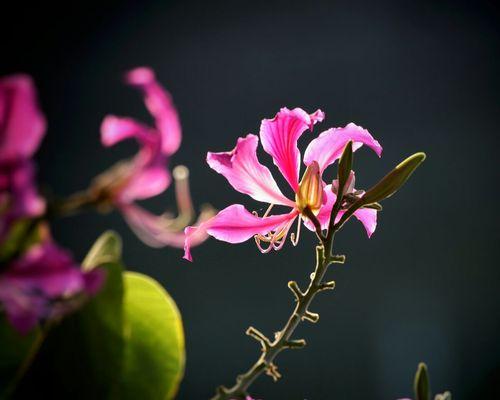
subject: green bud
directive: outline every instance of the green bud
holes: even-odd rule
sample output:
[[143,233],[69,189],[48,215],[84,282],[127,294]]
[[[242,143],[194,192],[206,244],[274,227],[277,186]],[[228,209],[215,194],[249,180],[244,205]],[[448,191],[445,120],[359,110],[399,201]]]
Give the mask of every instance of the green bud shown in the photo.
[[414,384],[415,400],[430,400],[431,395],[430,391],[430,387],[427,367],[425,363],[419,363],[417,371],[415,377]]
[[376,204],[380,201],[392,196],[405,183],[420,164],[425,160],[426,156],[422,151],[409,157],[396,166],[393,170],[374,186],[365,193],[365,195],[358,200],[347,210],[338,223],[339,227],[343,225],[354,213],[358,209],[365,206],[370,205],[370,208],[377,208]]
[[352,145],[352,141],[349,141],[346,145],[340,158],[338,166],[338,192],[339,194],[343,193],[344,186],[345,186],[349,178],[352,167],[353,155]]
[[398,165],[378,183],[366,192],[362,199],[364,204],[375,203],[383,200],[391,196],[402,187],[419,165],[424,161],[426,157],[425,153],[419,152],[407,158]]

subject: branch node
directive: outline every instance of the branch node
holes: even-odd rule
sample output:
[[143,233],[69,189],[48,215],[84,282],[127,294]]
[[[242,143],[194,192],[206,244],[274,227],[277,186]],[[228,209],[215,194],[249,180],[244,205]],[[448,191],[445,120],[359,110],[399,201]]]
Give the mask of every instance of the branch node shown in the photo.
[[226,395],[230,392],[229,391],[225,386],[221,385],[216,388],[216,391],[217,395]]
[[318,291],[330,290],[333,290],[335,287],[335,281],[330,281],[328,282],[322,283],[320,286],[319,284]]
[[286,348],[293,349],[298,349],[302,348],[306,345],[306,341],[304,339],[300,339],[298,340],[290,340],[285,342],[283,346]]
[[346,257],[345,255],[331,255],[329,259],[330,263],[334,263],[343,264],[345,263]]
[[314,323],[318,322],[319,318],[319,314],[308,311],[306,311],[302,318],[302,320],[306,320],[312,323]]
[[261,345],[262,347],[262,351],[268,351],[271,346],[271,343],[269,339],[261,332],[257,329],[252,326],[247,329],[246,334],[251,337],[258,341]]
[[288,284],[289,289],[292,291],[296,299],[296,301],[300,301],[304,296],[304,294],[298,286],[297,282],[295,281],[289,281]]
[[279,372],[277,366],[273,363],[272,362],[268,364],[266,370],[266,375],[270,376],[273,380],[275,382],[279,380],[282,376]]

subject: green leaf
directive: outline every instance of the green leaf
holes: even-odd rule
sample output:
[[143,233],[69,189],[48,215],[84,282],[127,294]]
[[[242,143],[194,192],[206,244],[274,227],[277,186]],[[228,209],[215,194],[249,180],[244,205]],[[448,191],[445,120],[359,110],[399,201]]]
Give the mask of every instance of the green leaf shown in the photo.
[[0,263],[4,263],[11,259],[32,245],[40,240],[40,221],[36,219],[20,219],[11,226],[4,241],[0,245]]
[[90,270],[97,266],[107,263],[117,263],[121,261],[122,245],[121,238],[114,231],[107,231],[100,236],[89,251],[82,264],[84,270]]
[[[119,262],[109,262],[100,266],[106,271],[105,287],[76,313],[67,317],[52,328],[33,363],[18,387],[15,398],[38,398],[68,398],[77,399],[108,398],[114,388],[120,383],[123,361],[124,344],[123,329],[123,269]],[[88,265],[99,264],[104,260],[110,260],[112,255],[115,259],[119,256],[116,245],[116,235],[112,241],[109,235],[105,233],[92,249],[94,253]],[[100,251],[94,251],[97,245]],[[108,245],[115,242],[113,246]]]
[[428,372],[427,367],[425,363],[419,363],[417,371],[415,377],[414,384],[415,400],[430,400],[431,396],[429,380]]
[[35,354],[41,339],[42,334],[40,329],[36,329],[24,336],[18,334],[9,323],[4,315],[0,315],[0,399],[7,398],[10,391],[14,390],[16,381],[20,376],[25,365],[29,363],[31,357]]
[[124,281],[125,287],[124,307],[126,323],[126,339],[124,369],[120,391],[116,397],[122,399],[173,399],[183,375],[185,362],[184,335],[181,317],[174,301],[159,283],[145,275],[133,272],[126,272]]

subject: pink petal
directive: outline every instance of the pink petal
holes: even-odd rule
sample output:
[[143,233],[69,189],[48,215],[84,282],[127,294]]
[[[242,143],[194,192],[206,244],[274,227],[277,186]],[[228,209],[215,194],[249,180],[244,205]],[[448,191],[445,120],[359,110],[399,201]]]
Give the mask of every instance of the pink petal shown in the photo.
[[207,161],[210,167],[219,173],[223,175],[236,190],[242,193],[247,194],[258,201],[274,204],[288,205],[293,207],[294,203],[283,195],[272,176],[268,168],[259,163],[256,152],[258,141],[258,137],[249,133],[245,138],[239,138],[236,146],[232,151],[228,152],[215,153],[209,152],[207,155]]
[[[326,196],[326,201],[325,203],[316,217],[321,225],[322,229],[326,229],[328,228],[331,212],[337,196],[331,191],[331,185],[326,185],[324,188],[324,193]],[[353,214],[364,226],[368,236],[371,237],[375,230],[377,225],[377,211],[373,209],[359,209]],[[305,220],[304,223],[309,230],[313,231],[315,230],[314,226],[310,220]],[[337,216],[335,222],[338,222],[344,213],[343,211],[340,211]]]
[[170,155],[176,152],[180,145],[182,135],[180,123],[177,111],[172,101],[171,95],[156,81],[155,75],[152,69],[145,67],[140,67],[130,71],[126,75],[126,81],[130,84],[140,89],[143,94],[146,106],[151,114],[155,119],[156,126],[162,137],[162,150],[164,154]]
[[374,209],[363,208],[357,210],[354,215],[364,226],[368,236],[370,238],[374,232],[376,228],[377,224],[377,211]]
[[131,178],[120,194],[120,202],[126,203],[130,203],[135,200],[146,199],[160,194],[165,191],[170,184],[171,180],[170,174],[163,163],[159,165],[153,165],[149,167],[141,169],[133,176]]
[[356,150],[365,144],[374,150],[379,157],[382,152],[382,148],[378,141],[375,140],[369,132],[365,129],[350,122],[345,128],[332,128],[327,130],[322,133],[315,139],[311,141],[306,150],[304,156],[304,163],[308,165],[317,160],[322,172],[330,165],[334,163],[341,155],[346,144],[351,140],[353,141],[353,150]]
[[17,159],[24,159],[31,158],[38,148],[45,133],[46,125],[45,118],[38,105],[35,86],[30,76],[24,75],[13,75],[0,79],[0,161],[11,161]]
[[130,118],[123,118],[110,115],[103,120],[101,127],[101,138],[104,146],[110,146],[129,138],[135,138],[141,147],[136,156],[126,164],[122,164],[122,169],[116,169],[110,173],[120,171],[115,180],[116,184],[114,195],[117,203],[129,203],[137,199],[146,199],[160,194],[169,186],[171,179],[167,166],[166,156],[161,151],[161,137],[147,127]]
[[290,185],[295,192],[298,188],[298,180],[300,165],[300,153],[297,147],[297,142],[299,138],[306,129],[312,130],[313,126],[316,122],[321,122],[324,118],[324,114],[320,109],[309,115],[304,110],[297,108],[290,110],[286,108],[282,108],[273,119],[263,119],[260,130],[260,136],[264,150],[273,157],[274,162]]
[[150,128],[138,122],[131,118],[123,117],[119,117],[112,115],[108,115],[104,119],[101,125],[101,142],[106,148],[114,145],[117,143],[130,138],[135,138],[140,142],[159,141],[158,139],[154,139],[154,133],[149,132]]
[[187,227],[184,232],[186,233],[184,248],[185,251],[184,258],[192,262],[190,249],[192,245],[193,237],[198,234],[200,230],[206,232],[210,235],[219,240],[231,243],[241,243],[251,238],[257,234],[265,234],[276,229],[284,223],[292,220],[296,218],[298,214],[295,210],[287,214],[275,215],[263,218],[256,216],[245,209],[243,205],[238,204],[234,204],[221,211],[214,217],[197,227]]
[[[164,217],[155,215],[140,207],[134,204],[129,204],[121,207],[121,210],[126,221],[134,232],[143,242],[152,247],[161,247],[168,246],[180,248],[184,247],[184,232],[172,231],[168,229],[168,220]],[[203,235],[197,235],[193,240],[193,246],[197,245],[204,241],[207,237],[206,233]]]

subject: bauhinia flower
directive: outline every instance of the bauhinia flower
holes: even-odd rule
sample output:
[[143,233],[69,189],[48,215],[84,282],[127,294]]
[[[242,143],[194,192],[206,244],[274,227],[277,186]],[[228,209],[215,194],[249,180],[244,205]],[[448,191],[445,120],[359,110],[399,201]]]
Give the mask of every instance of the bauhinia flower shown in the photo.
[[46,124],[44,116],[38,106],[35,86],[29,76],[23,75],[13,75],[0,79],[0,241],[4,240],[7,233],[12,223],[18,219],[37,216],[43,213],[45,206],[44,201],[39,197],[34,180],[34,165],[31,159],[38,148],[45,133]]
[[[322,178],[325,170],[339,159],[347,143],[353,141],[353,151],[367,144],[379,157],[383,149],[367,130],[352,123],[342,128],[330,128],[311,141],[304,154],[305,170],[300,180],[301,154],[297,146],[298,139],[308,129],[312,131],[314,125],[324,120],[324,113],[319,109],[311,115],[299,108],[292,109],[282,108],[273,119],[263,119],[260,129],[260,138],[264,151],[269,154],[294,193],[292,198],[285,196],[278,186],[269,169],[260,163],[256,153],[259,139],[256,135],[250,134],[238,140],[235,148],[229,152],[207,153],[207,161],[210,167],[225,177],[235,190],[248,195],[257,201],[270,204],[262,217],[247,210],[243,205],[235,204],[224,209],[211,219],[197,227],[186,227],[185,252],[184,258],[192,260],[191,251],[192,239],[202,231],[207,233],[217,239],[231,243],[240,243],[254,237],[259,250],[264,253],[282,248],[294,221],[298,220],[297,233],[291,233],[291,241],[295,245],[299,238],[301,220],[309,229],[315,230],[311,221],[312,215],[318,220],[323,229],[327,228],[331,212],[336,199],[335,182],[327,185]],[[364,226],[369,237],[375,231],[377,218],[377,210],[370,208],[361,208],[353,214]],[[345,199],[355,199],[364,193],[354,189],[354,176],[351,176]],[[270,212],[275,205],[287,207],[289,212],[271,215]],[[342,218],[342,210],[336,218]]]
[[104,277],[102,270],[96,269],[85,273],[73,260],[67,251],[59,247],[53,241],[48,240],[32,247],[20,257],[11,261],[0,275],[0,303],[3,307],[9,321],[19,333],[24,334],[31,330],[37,323],[60,318],[78,307],[86,297],[95,294],[101,286]]
[[[131,70],[126,75],[126,82],[141,91],[146,106],[154,120],[154,126],[149,126],[130,118],[111,115],[105,117],[101,126],[101,137],[103,145],[107,147],[130,138],[136,139],[140,147],[139,151],[132,159],[118,163],[95,179],[92,188],[97,204],[113,206],[120,210],[130,226],[144,242],[152,246],[159,247],[167,245],[171,246],[182,247],[184,242],[182,230],[192,219],[194,213],[189,192],[188,173],[186,167],[178,167],[174,172],[179,211],[179,217],[173,218],[166,215],[157,216],[137,205],[136,201],[146,199],[160,194],[168,188],[171,182],[171,177],[168,167],[169,157],[178,150],[181,140],[181,129],[178,115],[169,93],[157,82],[153,71],[145,66]],[[213,214],[201,213],[200,218],[205,219]],[[197,242],[203,241],[206,237],[198,236]]]

